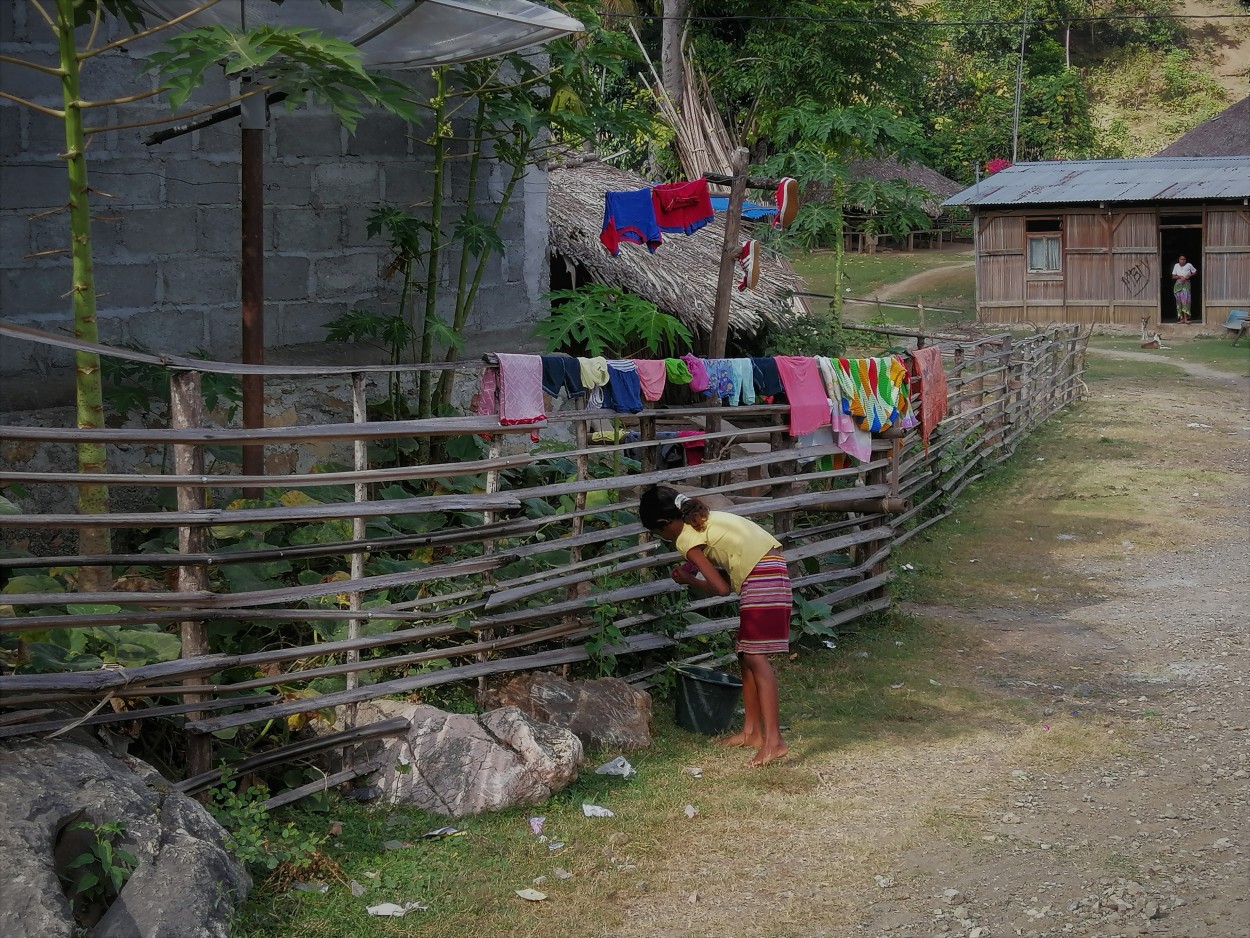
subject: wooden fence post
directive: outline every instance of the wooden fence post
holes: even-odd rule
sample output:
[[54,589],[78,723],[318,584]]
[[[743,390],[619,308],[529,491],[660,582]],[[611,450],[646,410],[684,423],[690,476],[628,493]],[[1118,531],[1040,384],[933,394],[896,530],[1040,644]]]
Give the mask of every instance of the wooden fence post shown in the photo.
[[[353,424],[360,425],[367,423],[367,404],[365,392],[365,375],[361,372],[354,372],[351,377]],[[353,464],[355,472],[362,472],[368,469],[367,441],[356,437],[353,441]],[[364,577],[365,557],[363,551],[357,550],[350,555],[350,575],[352,580],[358,582]],[[357,547],[365,540],[366,526],[364,517],[357,516],[352,519],[352,544]],[[358,617],[348,619],[348,638],[353,641],[359,639],[364,620]],[[360,589],[353,589],[348,596],[350,611],[357,612],[362,608],[363,598]],[[357,704],[347,705],[344,722],[346,730],[356,726]],[[367,484],[357,481],[354,485],[354,501],[358,504],[367,501]],[[359,671],[352,670],[346,676],[346,689],[353,690],[359,686]],[[347,652],[347,660],[352,664],[360,661],[359,649],[353,648]],[[351,747],[343,750],[345,768],[351,768]]]
[[741,212],[748,180],[746,175],[749,154],[747,148],[739,147],[734,152],[731,159],[732,180],[728,207],[725,218],[725,231],[717,283],[712,331],[708,339],[707,358],[725,358],[734,272],[734,267],[741,249],[739,238],[741,226]]
[[[201,392],[201,376],[197,371],[174,372],[170,380],[170,424],[173,429],[197,429],[203,426],[203,398]],[[211,735],[186,733],[188,775],[194,776],[210,771],[212,762]],[[205,468],[204,452],[200,445],[174,443],[173,448],[174,474],[181,476],[203,476]],[[207,628],[202,620],[185,620],[180,622],[181,657],[189,658],[208,654]],[[182,564],[177,569],[177,587],[179,591],[198,592],[208,589],[205,569],[200,564]],[[179,553],[185,555],[202,553],[205,545],[204,527],[180,524],[178,531]],[[205,508],[206,489],[197,486],[179,485],[175,491],[178,511],[193,511]],[[209,696],[199,693],[189,693],[184,697],[187,704],[207,701]],[[203,683],[200,677],[187,677],[181,683],[193,685]],[[187,714],[189,721],[203,717],[200,711]]]

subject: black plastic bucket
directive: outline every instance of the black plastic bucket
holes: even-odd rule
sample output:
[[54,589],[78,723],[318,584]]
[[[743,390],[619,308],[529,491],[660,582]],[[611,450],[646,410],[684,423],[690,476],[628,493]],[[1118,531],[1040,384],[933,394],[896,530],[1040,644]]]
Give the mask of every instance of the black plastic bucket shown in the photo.
[[722,733],[728,730],[733,722],[742,690],[742,683],[739,678],[724,672],[701,667],[684,666],[677,668],[676,705],[676,721],[679,726],[690,731],[711,735]]

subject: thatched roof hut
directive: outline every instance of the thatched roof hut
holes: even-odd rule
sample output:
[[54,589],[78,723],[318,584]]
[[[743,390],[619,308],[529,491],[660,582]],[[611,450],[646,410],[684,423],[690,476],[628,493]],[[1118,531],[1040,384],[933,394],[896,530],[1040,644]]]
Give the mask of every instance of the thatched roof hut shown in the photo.
[[[636,190],[648,184],[644,178],[581,154],[548,166],[550,246],[553,262],[552,285],[592,282],[619,287],[655,303],[662,311],[676,316],[697,335],[706,336],[712,328],[719,265],[724,236],[724,215],[691,236],[665,234],[664,243],[653,255],[636,243],[623,244],[617,257],[610,256],[599,241],[606,191]],[[757,332],[766,320],[781,321],[808,309],[805,301],[793,295],[806,287],[785,258],[766,249],[762,253],[760,278],[755,290],[731,291],[730,332],[745,338]],[[743,238],[751,237],[750,228],[744,225]]]
[[1250,155],[1250,96],[1233,105],[1198,126],[1158,153],[1159,157],[1217,157]]
[[919,162],[904,162],[894,156],[886,158],[863,158],[852,161],[849,168],[853,178],[870,178],[879,182],[900,180],[927,190],[932,196],[923,203],[926,213],[936,219],[942,212],[942,202],[963,190],[964,186]]

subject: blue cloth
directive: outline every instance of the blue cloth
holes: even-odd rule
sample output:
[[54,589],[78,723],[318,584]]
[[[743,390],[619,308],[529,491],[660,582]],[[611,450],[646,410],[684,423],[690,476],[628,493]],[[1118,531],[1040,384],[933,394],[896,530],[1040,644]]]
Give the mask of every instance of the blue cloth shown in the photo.
[[563,354],[540,355],[542,363],[542,390],[553,397],[559,396],[562,389],[566,390],[569,399],[585,395],[585,389],[581,381],[580,368],[576,358]]
[[662,242],[662,234],[656,217],[650,188],[629,191],[609,191],[605,193],[605,210],[600,240],[609,253],[615,256],[619,253],[619,245],[622,240],[645,245],[652,254]]
[[759,396],[774,397],[784,392],[784,388],[775,359],[771,357],[751,357],[755,390]]
[[723,399],[732,396],[735,390],[732,365],[728,359],[708,359],[704,361],[709,381],[708,395]]
[[612,409],[619,413],[640,413],[643,409],[640,378],[634,363],[629,360],[608,360],[608,384],[604,386],[604,406]]
[[728,398],[729,406],[748,405],[755,403],[753,366],[750,358],[736,358],[730,360],[733,388]]
[[[744,218],[753,219],[765,218],[777,215],[777,208],[747,201],[749,202],[744,202],[741,214]],[[729,198],[721,196],[712,196],[710,200],[715,211],[723,212],[728,210]]]

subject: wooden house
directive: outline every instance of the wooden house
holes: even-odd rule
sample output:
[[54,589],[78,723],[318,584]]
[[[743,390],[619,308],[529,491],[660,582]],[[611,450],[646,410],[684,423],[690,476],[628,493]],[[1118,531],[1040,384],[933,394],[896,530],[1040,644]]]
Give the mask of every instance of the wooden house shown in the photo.
[[993,322],[1054,322],[1139,324],[1143,317],[1153,324],[1178,320],[1172,296],[1171,270],[1181,254],[1198,268],[1193,287],[1193,318],[1208,323],[1223,323],[1232,309],[1250,308],[1250,154],[1218,157],[1125,159],[1021,163],[983,179],[943,203],[948,206],[966,205],[973,213],[978,315]]

